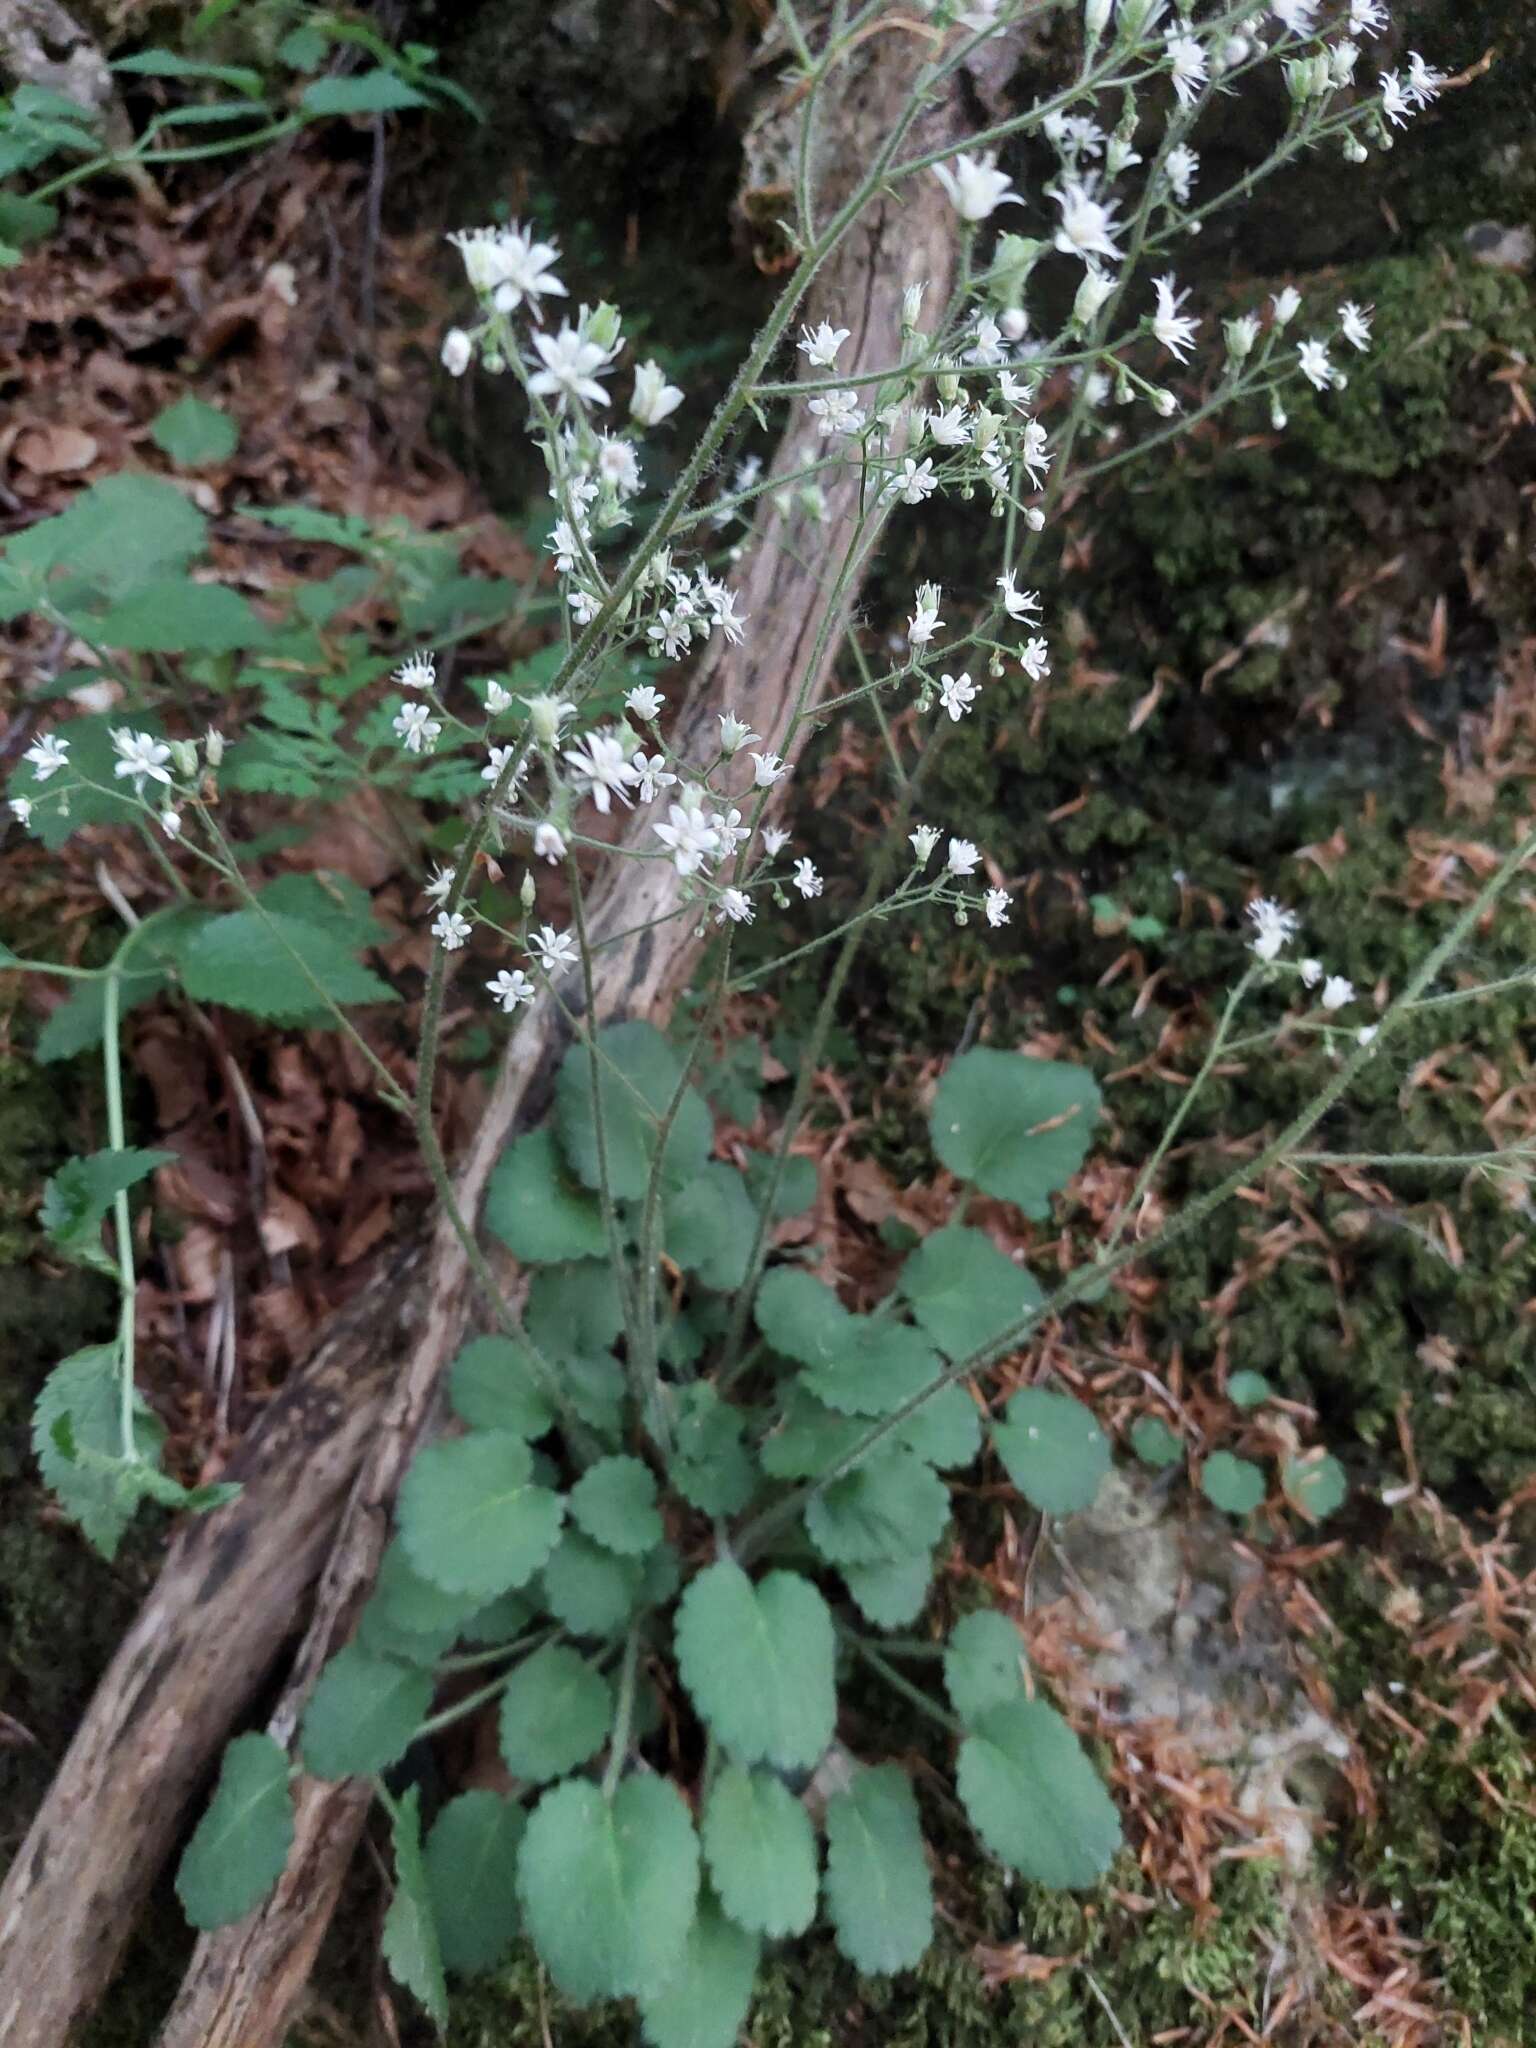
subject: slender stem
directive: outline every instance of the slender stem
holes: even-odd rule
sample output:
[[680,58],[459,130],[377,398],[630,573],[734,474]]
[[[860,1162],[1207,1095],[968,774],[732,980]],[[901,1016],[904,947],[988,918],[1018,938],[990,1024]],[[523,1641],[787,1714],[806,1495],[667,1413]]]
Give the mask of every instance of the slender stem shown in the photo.
[[854,1652],[876,1672],[884,1682],[928,1717],[956,1737],[963,1736],[966,1731],[958,1719],[940,1706],[932,1697],[901,1674],[858,1633],[844,1625],[838,1624],[838,1633]]
[[[113,1211],[119,1286],[119,1420],[122,1456],[131,1463],[136,1457],[134,1433],[136,1278],[127,1192],[121,1189],[114,1198]],[[126,1150],[119,1035],[120,1025],[120,962],[137,937],[137,927],[123,942],[108,969],[104,991],[103,1024],[103,1058],[109,1143],[114,1151]]]
[[616,1710],[610,1742],[610,1749],[601,1787],[604,1800],[611,1803],[618,1785],[628,1752],[636,1688],[640,1632],[638,1622],[631,1625],[624,1648]]
[[503,1692],[514,1674],[514,1667],[419,1724],[410,1740],[412,1744],[435,1735],[473,1714]]

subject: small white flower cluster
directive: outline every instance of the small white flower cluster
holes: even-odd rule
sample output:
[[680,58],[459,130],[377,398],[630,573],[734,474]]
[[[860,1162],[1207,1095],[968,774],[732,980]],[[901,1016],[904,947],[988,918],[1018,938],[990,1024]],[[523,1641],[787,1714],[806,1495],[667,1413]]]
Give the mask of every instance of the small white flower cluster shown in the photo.
[[[948,840],[943,874],[955,880],[966,880],[975,873],[982,860],[981,852],[970,839],[952,836]],[[930,826],[919,826],[908,836],[918,870],[926,868],[943,836],[938,829]],[[1008,891],[999,886],[985,890],[982,901],[985,918],[990,927],[999,928],[1010,922]],[[946,896],[957,904],[957,922],[967,922],[964,900],[957,893],[945,891]]]
[[[1254,928],[1251,949],[1256,958],[1267,965],[1275,963],[1293,940],[1299,928],[1299,920],[1295,912],[1271,899],[1260,897],[1247,905],[1247,914]],[[1296,971],[1304,987],[1311,990],[1321,984],[1319,1000],[1323,1009],[1331,1013],[1344,1007],[1356,1000],[1357,992],[1349,978],[1327,972],[1322,962],[1311,957],[1297,962]]]
[[[125,727],[111,729],[114,783],[131,782],[134,797],[154,814],[167,839],[181,837],[185,803],[196,799],[222,763],[226,745],[222,732],[212,727],[198,740],[166,740],[146,731]],[[59,816],[67,816],[75,789],[94,786],[71,771],[69,737],[51,732],[39,736],[21,757],[32,772],[36,793],[9,798],[7,809],[18,824],[27,829],[45,803]],[[46,788],[62,770],[70,779],[56,788]]]

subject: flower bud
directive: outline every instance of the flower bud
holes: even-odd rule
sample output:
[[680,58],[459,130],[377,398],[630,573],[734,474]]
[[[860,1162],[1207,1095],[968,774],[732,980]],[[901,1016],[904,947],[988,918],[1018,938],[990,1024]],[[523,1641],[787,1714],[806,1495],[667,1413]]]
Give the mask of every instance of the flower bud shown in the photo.
[[1084,15],[1084,29],[1088,38],[1095,41],[1102,36],[1109,23],[1114,0],[1085,0]]
[[946,363],[938,369],[935,380],[937,392],[946,406],[953,405],[960,393],[960,381],[953,364]]
[[911,331],[917,328],[923,299],[926,289],[926,281],[919,281],[906,287],[903,294],[902,307],[902,323],[905,330]]
[[525,914],[533,910],[536,898],[536,884],[531,872],[525,869],[520,886],[520,901]]
[[1018,306],[1008,306],[1002,310],[998,316],[998,326],[1002,336],[1007,342],[1016,342],[1022,339],[1028,330],[1028,317],[1025,310]]
[[197,774],[198,762],[197,746],[195,742],[186,740],[173,740],[169,742],[172,759],[178,773],[183,777],[190,778]]
[[1223,322],[1229,358],[1236,363],[1242,363],[1251,352],[1258,336],[1260,323],[1255,315],[1247,314]]
[[468,334],[462,328],[452,327],[444,336],[440,353],[441,362],[450,375],[456,378],[462,376],[470,365],[473,355],[473,345]]
[[1071,318],[1076,325],[1085,328],[1091,324],[1116,288],[1115,278],[1091,263],[1085,270],[1074,301]]
[[221,763],[225,753],[226,743],[224,735],[217,728],[210,728],[206,734],[204,744],[207,763],[210,768],[217,769]]
[[607,350],[615,349],[621,337],[622,317],[619,309],[611,303],[605,301],[586,316],[583,327],[586,338],[598,346]]

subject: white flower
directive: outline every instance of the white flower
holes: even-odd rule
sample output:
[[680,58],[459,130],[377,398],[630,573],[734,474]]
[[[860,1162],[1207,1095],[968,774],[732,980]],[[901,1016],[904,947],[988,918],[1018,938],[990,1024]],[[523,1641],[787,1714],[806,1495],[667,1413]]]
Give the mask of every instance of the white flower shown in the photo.
[[167,806],[161,813],[159,821],[163,832],[168,839],[174,840],[180,837],[182,829],[182,817],[180,812],[173,807]]
[[1037,637],[1029,640],[1019,652],[1019,658],[1024,671],[1032,681],[1038,682],[1050,674],[1048,641]]
[[942,708],[953,722],[958,722],[972,706],[980,693],[980,688],[973,683],[968,673],[964,673],[957,677],[945,673],[941,678],[939,695]]
[[1116,289],[1116,280],[1095,262],[1089,261],[1075,296],[1071,317],[1078,325],[1086,327],[1091,324]]
[[739,889],[729,888],[723,891],[716,908],[715,920],[718,925],[728,921],[735,923],[749,923],[754,920],[755,912],[748,896]]
[[987,152],[975,155],[960,151],[955,158],[953,169],[944,164],[934,166],[934,172],[961,218],[973,222],[989,217],[1000,204],[1023,203],[1021,196],[1013,191],[1011,178],[996,169],[995,153]]
[[119,757],[114,770],[115,777],[133,777],[136,794],[142,795],[144,782],[148,778],[169,787],[172,778],[163,764],[172,758],[170,748],[147,733],[118,729],[112,732],[113,745]]
[[1188,201],[1193,182],[1198,173],[1200,159],[1198,152],[1183,143],[1169,150],[1164,159],[1164,171],[1176,199],[1182,204]]
[[650,685],[642,685],[630,690],[625,699],[625,708],[635,717],[645,722],[655,722],[663,708],[665,700],[660,692]]
[[431,933],[441,944],[445,951],[454,951],[462,947],[470,934],[472,928],[470,920],[461,912],[440,910],[431,925]]
[[545,923],[534,936],[528,949],[546,975],[552,976],[555,972],[575,965],[580,957],[573,934],[557,932],[552,926]]
[[667,770],[664,756],[659,753],[649,758],[641,748],[633,755],[632,764],[636,778],[636,796],[641,803],[651,803],[661,790],[675,785],[678,779],[676,775]]
[[1256,343],[1260,330],[1260,321],[1256,315],[1248,314],[1225,321],[1224,326],[1228,355],[1233,362],[1239,364],[1247,358]]
[[721,749],[725,755],[732,756],[761,736],[752,730],[731,712],[718,715]]
[[593,731],[574,747],[564,749],[563,758],[576,775],[579,788],[590,795],[599,812],[610,813],[612,796],[616,794],[626,804],[630,801],[625,792],[637,782],[637,773],[627,756],[623,740],[614,732]]
[[1112,262],[1122,261],[1122,251],[1114,239],[1116,203],[1103,204],[1095,196],[1094,179],[1080,180],[1064,180],[1053,195],[1062,217],[1054,238],[1054,246],[1063,253],[1087,257],[1098,256]]
[[1352,82],[1360,54],[1359,46],[1346,38],[1334,44],[1326,53],[1331,83],[1336,87],[1346,87]]
[[807,900],[822,895],[824,883],[812,860],[808,858],[802,858],[796,861],[793,876],[794,885]]
[[1020,451],[1020,457],[1035,489],[1042,488],[1043,479],[1055,457],[1048,451],[1046,430],[1038,420],[1030,420],[1025,426]]
[[694,621],[691,613],[678,608],[661,607],[656,618],[647,628],[647,636],[653,651],[659,649],[668,661],[680,659],[690,647]]
[[842,345],[849,337],[851,330],[833,327],[823,320],[814,331],[807,325],[802,327],[802,335],[796,346],[812,366],[830,370],[836,368],[836,359]]
[[1271,0],[1271,13],[1284,29],[1300,37],[1309,35],[1314,28],[1317,0]]
[[402,689],[429,690],[434,689],[436,681],[434,656],[431,652],[413,654],[393,672],[392,681]]
[[487,678],[486,688],[485,708],[488,715],[497,716],[509,709],[513,701],[513,697],[500,682],[493,678]]
[[1353,302],[1345,302],[1339,307],[1338,311],[1343,337],[1358,351],[1367,351],[1371,343],[1371,323],[1373,308],[1360,306]]
[[519,1005],[532,1003],[537,993],[536,986],[522,970],[502,970],[485,985],[505,1013],[512,1013]]
[[568,593],[566,601],[577,623],[583,626],[590,624],[600,610],[600,598],[586,590],[578,588]]
[[664,371],[653,359],[637,366],[634,376],[634,387],[630,408],[631,416],[643,427],[655,427],[670,416],[684,400],[682,389],[667,382]]
[[1038,591],[1019,592],[1015,586],[1015,571],[1009,568],[996,578],[996,584],[1001,594],[1000,601],[1009,618],[1018,622],[1027,622],[1033,614],[1039,614],[1042,605]]
[[1247,906],[1247,914],[1254,926],[1255,934],[1251,948],[1259,959],[1266,962],[1273,961],[1297,930],[1299,921],[1296,913],[1267,898],[1259,898]]
[[1327,978],[1322,989],[1321,1002],[1326,1010],[1333,1011],[1346,1005],[1355,999],[1355,990],[1351,981],[1342,976],[1332,975]]
[[33,807],[31,801],[25,798],[9,799],[9,808],[16,821],[24,828],[29,825]]
[[931,640],[937,628],[945,624],[939,615],[939,601],[936,593],[931,603],[924,603],[924,591],[934,586],[922,586],[917,593],[914,612],[908,619],[908,641],[910,647],[915,648],[925,645]]
[[1021,384],[1011,371],[1003,370],[995,380],[993,387],[998,397],[1017,410],[1033,396],[1034,387]]
[[[720,841],[723,858],[727,858],[750,837],[749,828],[742,823],[742,815],[739,809],[732,807],[721,813],[712,813],[710,821]],[[690,800],[699,801],[697,792],[690,792]]]
[[[489,750],[487,765],[481,769],[481,779],[492,785],[499,781],[508,763],[514,759],[518,749],[514,746],[492,746]],[[514,801],[518,792],[518,784],[515,775],[502,793],[506,800]]]
[[736,612],[737,594],[724,585],[710,582],[704,590],[705,600],[710,611],[712,626],[722,632],[729,643],[740,645],[744,637],[743,628],[748,619]]
[[392,728],[408,753],[417,754],[432,750],[442,730],[440,721],[432,719],[427,705],[416,703],[404,705],[393,721]]
[[1300,309],[1302,301],[1300,293],[1292,286],[1288,285],[1277,294],[1272,294],[1270,300],[1276,328],[1284,329]]
[[1032,532],[1040,532],[1044,530],[1045,524],[1045,515],[1043,509],[1034,506],[1026,508],[1024,516],[1026,524]]
[[941,836],[937,829],[929,826],[920,826],[909,835],[909,841],[912,846],[916,863],[923,867],[931,857]]
[[1389,26],[1389,15],[1381,0],[1350,0],[1349,27],[1352,34],[1366,33],[1377,36]]
[[936,490],[938,481],[931,459],[925,459],[920,463],[908,456],[904,461],[902,474],[892,478],[892,483],[901,501],[909,505],[918,505]]
[[557,338],[540,331],[533,336],[534,345],[545,367],[528,378],[530,392],[556,399],[562,408],[570,399],[582,399],[594,405],[606,405],[608,396],[596,379],[596,373],[608,367],[615,352],[585,338],[565,321]]
[[971,441],[973,429],[967,418],[967,403],[963,398],[950,407],[924,412],[924,423],[931,438],[941,447],[963,447]]
[[1189,295],[1188,290],[1176,295],[1174,275],[1168,274],[1154,280],[1157,308],[1152,325],[1153,336],[1180,362],[1187,361],[1200,320],[1182,314],[1179,309]]
[[440,362],[452,377],[459,378],[466,372],[473,358],[473,345],[469,335],[462,328],[450,327],[444,335],[440,351]]
[[494,296],[498,311],[509,314],[526,298],[536,316],[540,313],[538,301],[542,295],[567,296],[565,286],[548,271],[559,257],[555,245],[535,242],[516,222],[502,228],[491,227],[453,233],[448,238],[461,252],[469,282],[478,294]]
[[722,849],[719,831],[696,804],[672,804],[669,808],[669,822],[652,827],[657,835],[671,851],[676,871],[683,876],[694,874],[705,862],[719,857]]
[[546,822],[536,826],[533,838],[533,849],[535,856],[543,858],[552,865],[564,859],[566,852],[565,840],[555,826]]
[[1027,333],[1029,324],[1026,310],[1021,306],[1010,306],[1003,309],[998,318],[998,324],[1003,340],[1010,343],[1016,343],[1022,340]]
[[1010,921],[1009,910],[1009,899],[1007,891],[1001,888],[994,888],[986,892],[984,903],[985,914],[989,925],[995,928],[1001,927]]
[[1362,1047],[1367,1047],[1374,1041],[1378,1034],[1378,1026],[1372,1025],[1359,1028],[1356,1034],[1357,1043]]
[[1428,65],[1418,52],[1409,52],[1408,76],[1405,89],[1407,95],[1418,107],[1426,107],[1437,98],[1446,82],[1446,74]]
[[1166,54],[1170,67],[1170,80],[1180,104],[1189,107],[1198,96],[1199,87],[1206,81],[1208,74],[1206,48],[1196,37],[1170,30],[1165,33]]
[[1315,389],[1322,391],[1333,385],[1342,386],[1346,381],[1344,376],[1330,361],[1325,343],[1313,337],[1297,344],[1298,363],[1302,373]]
[[946,868],[948,873],[957,877],[967,876],[974,872],[981,859],[979,849],[967,839],[951,837],[949,841]]
[[425,887],[423,892],[427,899],[440,905],[444,903],[456,879],[456,867],[440,867],[435,868]]
[[559,519],[555,524],[545,547],[554,554],[557,571],[562,574],[570,574],[581,557],[587,540],[585,529],[579,522],[574,525],[565,519]]
[[204,743],[208,768],[217,770],[225,754],[226,742],[225,737],[219,729],[210,727],[205,736]]
[[818,418],[820,435],[826,437],[836,434],[852,435],[861,431],[866,422],[865,415],[858,405],[856,391],[848,389],[833,389],[817,395],[809,401],[808,410]]
[[1299,973],[1304,986],[1309,989],[1315,986],[1323,978],[1324,970],[1321,962],[1313,958],[1306,958],[1299,963]]
[[1414,103],[1397,73],[1393,71],[1380,74],[1380,81],[1382,100],[1382,111],[1385,117],[1393,126],[1406,127],[1414,109]]
[[754,771],[754,786],[760,788],[772,788],[789,773],[788,765],[775,754],[754,752],[752,757],[756,765]]
[[34,768],[36,782],[44,783],[60,769],[67,765],[69,742],[52,733],[41,736],[25,753],[22,758]]
[[790,834],[783,829],[778,827],[764,827],[761,836],[764,849],[770,859],[775,859],[789,842]]
[[977,326],[975,344],[966,352],[965,361],[982,366],[990,366],[1002,362],[1005,358],[1002,346],[1002,331],[995,320],[988,313],[980,319]]
[[599,440],[597,467],[599,476],[612,487],[620,498],[634,496],[641,487],[641,474],[634,446],[629,440],[604,433]]
[[545,692],[521,699],[529,714],[529,720],[536,740],[541,747],[549,749],[557,744],[561,726],[574,712],[576,707],[573,702],[553,697]]

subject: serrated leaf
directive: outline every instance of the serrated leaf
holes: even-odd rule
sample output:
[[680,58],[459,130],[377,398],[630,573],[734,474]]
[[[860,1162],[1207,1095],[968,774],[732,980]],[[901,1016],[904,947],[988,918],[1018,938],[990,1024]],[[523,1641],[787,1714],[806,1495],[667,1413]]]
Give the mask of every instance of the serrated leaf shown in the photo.
[[183,1854],[176,1877],[176,1890],[189,1923],[201,1931],[223,1926],[243,1917],[269,1890],[284,1869],[294,1834],[288,1755],[266,1734],[252,1733],[235,1738],[225,1749],[217,1789]]
[[696,1918],[686,1938],[681,1956],[661,1990],[639,2000],[645,2040],[654,2048],[733,2048],[749,2008],[760,1954],[760,1938],[738,1927],[723,1914],[715,1900],[706,1892],[700,1895]]
[[561,1361],[592,1357],[607,1350],[624,1328],[624,1315],[614,1271],[606,1261],[586,1260],[538,1270],[530,1285],[524,1320],[528,1334],[547,1358]]
[[350,948],[317,926],[281,912],[246,909],[211,918],[176,949],[186,992],[197,999],[221,1004],[281,1023],[329,1027],[334,1021],[321,993],[340,1006],[399,1002],[397,991],[354,959]]
[[871,1564],[910,1556],[915,1548],[931,1549],[941,1538],[949,1515],[949,1492],[944,1483],[932,1469],[899,1445],[878,1449],[806,1503],[805,1528],[822,1556],[838,1566]]
[[737,1513],[751,1501],[756,1488],[756,1467],[743,1439],[744,1417],[741,1410],[722,1400],[708,1382],[699,1381],[681,1389],[669,1478],[676,1490],[702,1513],[717,1516]]
[[225,460],[234,453],[239,439],[239,429],[223,410],[187,394],[175,403],[161,411],[151,423],[151,438],[172,460],[181,466],[194,467]]
[[607,1238],[597,1198],[568,1179],[551,1130],[543,1125],[515,1142],[499,1159],[489,1179],[483,1213],[483,1224],[523,1261],[548,1264],[607,1255]]
[[519,1856],[518,1885],[525,1924],[556,1985],[569,1998],[584,2003],[603,1996],[658,1997],[682,1962],[698,1896],[698,1847],[686,1806],[670,1781],[638,1773],[620,1783],[610,1804],[592,1783],[571,1779],[546,1793],[528,1823]]
[[1129,1434],[1132,1450],[1143,1463],[1154,1469],[1166,1468],[1180,1462],[1184,1453],[1180,1439],[1161,1417],[1143,1415],[1132,1424]]
[[905,1626],[916,1620],[924,1607],[933,1578],[933,1557],[927,1551],[859,1566],[849,1565],[840,1568],[850,1596],[873,1626],[887,1630]]
[[[814,1159],[798,1154],[789,1154],[785,1160],[773,1206],[773,1221],[780,1221],[802,1213],[815,1202],[819,1184],[817,1166]],[[769,1154],[750,1151],[746,1155],[745,1174],[749,1194],[755,1208],[760,1208],[766,1193],[773,1160]]]
[[928,1338],[952,1361],[962,1360],[981,1350],[1042,1304],[1044,1297],[1032,1275],[1012,1261],[981,1231],[952,1225],[931,1234],[904,1265],[898,1286]]
[[544,1567],[542,1577],[544,1601],[553,1617],[577,1635],[608,1638],[618,1633],[633,1614],[645,1584],[646,1570],[644,1558],[618,1556],[575,1529],[567,1527]]
[[539,1385],[536,1368],[529,1351],[515,1340],[495,1335],[472,1339],[456,1357],[449,1374],[449,1399],[456,1414],[469,1425],[480,1430],[505,1430],[532,1440],[542,1435],[553,1425],[554,1413]]
[[426,1838],[423,1863],[444,1966],[455,1973],[469,1975],[489,1970],[505,1958],[519,1929],[516,1893],[517,1855],[527,1819],[520,1806],[488,1789],[472,1789],[449,1801],[438,1814]]
[[1309,1521],[1319,1522],[1332,1514],[1342,1505],[1347,1493],[1347,1480],[1342,1464],[1329,1453],[1318,1449],[1286,1460],[1281,1469],[1282,1488],[1289,1503]]
[[613,1697],[607,1680],[571,1647],[553,1643],[535,1653],[516,1669],[502,1697],[499,1719],[501,1753],[512,1775],[538,1784],[562,1776],[595,1754],[608,1738],[613,1718]]
[[461,1628],[483,1604],[472,1594],[449,1595],[415,1572],[398,1537],[385,1548],[373,1591],[358,1620],[358,1641],[375,1653],[397,1657],[409,1663],[432,1665],[451,1647]]
[[305,86],[300,98],[302,109],[313,117],[383,113],[421,107],[430,104],[424,96],[393,71],[379,66],[350,76],[317,79]]
[[116,1270],[101,1244],[100,1225],[118,1196],[177,1155],[165,1150],[111,1149],[69,1159],[45,1184],[39,1220],[55,1246],[72,1261],[109,1271]]
[[[640,1020],[605,1027],[596,1034],[598,1091],[601,1101],[610,1191],[614,1200],[638,1201],[645,1193],[659,1137],[659,1122],[670,1104],[683,1069],[678,1054],[654,1027]],[[577,1045],[564,1057],[556,1087],[556,1116],[561,1145],[568,1160],[588,1188],[600,1188],[601,1180],[592,1082],[593,1058],[586,1045]],[[669,1180],[680,1181],[697,1172],[707,1159],[713,1137],[713,1123],[703,1100],[691,1086],[684,1093],[666,1147],[664,1170]]]
[[994,1424],[991,1438],[1012,1482],[1032,1505],[1042,1512],[1057,1514],[1071,1513],[1090,1507],[1111,1464],[1111,1447],[1089,1408],[1071,1397],[1038,1388],[1026,1388],[1011,1397],[1003,1423]]
[[1227,1384],[1227,1394],[1236,1406],[1247,1410],[1273,1398],[1274,1392],[1272,1385],[1263,1373],[1252,1370],[1239,1370],[1231,1375]]
[[968,1725],[977,1722],[990,1708],[1022,1696],[1021,1663],[1024,1648],[1016,1626],[996,1610],[982,1609],[963,1617],[952,1629],[944,1654],[944,1682],[956,1712]]
[[975,1829],[990,1849],[1029,1880],[1055,1888],[1086,1889],[1103,1876],[1120,1845],[1120,1823],[1112,1800],[1067,1722],[1043,1700],[1022,1700],[991,1707],[961,1744],[957,1772],[958,1790]]
[[804,1578],[776,1570],[755,1585],[737,1564],[721,1560],[698,1574],[684,1594],[675,1619],[675,1643],[680,1673],[699,1713],[729,1753],[745,1764],[764,1761],[786,1770],[814,1768],[835,1727],[834,1644],[831,1615],[819,1591]]
[[768,1772],[729,1764],[717,1777],[709,1795],[702,1826],[703,1849],[712,1884],[726,1913],[738,1926],[774,1938],[802,1933],[810,1924],[816,1909],[818,1873],[815,1838],[807,1811],[778,1777]]
[[380,1772],[401,1757],[429,1711],[435,1683],[430,1672],[375,1654],[355,1643],[337,1651],[323,1671],[306,1708],[301,1725],[300,1744],[305,1767],[316,1776],[329,1780]]
[[884,1974],[917,1966],[932,1939],[933,1902],[916,1801],[906,1775],[893,1763],[859,1770],[851,1787],[830,1799],[826,1814],[827,1858],[825,1894],[840,1949],[864,1974]]
[[703,1287],[723,1292],[735,1291],[745,1281],[757,1227],[756,1212],[740,1172],[724,1163],[710,1161],[680,1188],[668,1191],[663,1206],[662,1239],[666,1252],[682,1270],[694,1273]]
[[[763,1470],[775,1478],[815,1478],[850,1452],[868,1434],[867,1418],[839,1415],[818,1402],[801,1384],[790,1388],[779,1422],[759,1447]],[[979,1448],[981,1429],[978,1409],[964,1387],[955,1383],[929,1398],[892,1432],[888,1447],[906,1449],[927,1464],[947,1468],[970,1463]]]
[[399,1530],[412,1565],[423,1577],[451,1592],[475,1593],[485,1600],[526,1583],[548,1558],[558,1534],[565,1506],[562,1497],[532,1481],[532,1455],[525,1440],[506,1431],[489,1431],[427,1445],[414,1458],[399,1495]]
[[123,471],[106,477],[73,500],[65,512],[47,523],[34,564],[64,565],[70,576],[111,596],[121,596],[181,566],[204,547],[208,522],[181,490],[163,478]]
[[578,1526],[593,1540],[619,1555],[638,1556],[652,1550],[665,1534],[656,1502],[656,1484],[648,1467],[641,1460],[626,1455],[600,1459],[587,1470],[570,1493],[570,1511]]
[[[110,1344],[85,1348],[62,1361],[49,1374],[37,1396],[32,1419],[32,1445],[44,1480],[95,1548],[110,1560],[143,1495],[141,1490],[119,1483],[126,1467],[115,1462],[122,1458],[121,1385],[117,1347]],[[137,1394],[133,1398],[132,1430],[137,1457],[150,1468],[157,1466],[165,1431]],[[93,1454],[98,1463],[81,1463],[81,1454]],[[69,1442],[68,1454],[60,1438]]]
[[943,1370],[941,1360],[918,1331],[885,1318],[850,1317],[845,1339],[835,1358],[826,1364],[806,1367],[802,1375],[805,1385],[820,1400],[841,1413],[868,1416],[886,1415],[938,1380]]
[[831,1289],[800,1268],[783,1267],[767,1272],[759,1286],[754,1306],[754,1319],[758,1329],[775,1351],[806,1366],[831,1365],[847,1345],[852,1318]]
[[1065,1186],[1085,1159],[1101,1102],[1097,1084],[1085,1068],[980,1046],[958,1056],[940,1082],[930,1114],[930,1130],[936,1154],[949,1170],[987,1193],[1016,1204],[1026,1215],[1041,1221],[1049,1215],[1049,1195]]
[[1200,1475],[1201,1491],[1216,1508],[1234,1515],[1246,1515],[1258,1507],[1266,1495],[1266,1482],[1260,1466],[1226,1451],[1217,1451],[1206,1460]]
[[412,1785],[392,1812],[392,1839],[395,1861],[395,1888],[382,1930],[380,1949],[393,1977],[416,1996],[442,2034],[448,2024],[448,2005],[441,1950],[431,1890],[421,1848],[418,1787]]

